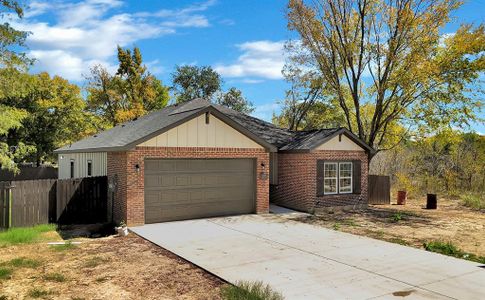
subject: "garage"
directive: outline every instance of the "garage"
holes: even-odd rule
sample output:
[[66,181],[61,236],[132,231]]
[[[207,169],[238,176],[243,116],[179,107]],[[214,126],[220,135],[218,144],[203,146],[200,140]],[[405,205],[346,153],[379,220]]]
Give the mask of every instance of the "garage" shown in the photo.
[[145,159],[144,166],[145,223],[153,223],[180,220],[251,213],[255,212],[256,179],[255,174],[255,159]]

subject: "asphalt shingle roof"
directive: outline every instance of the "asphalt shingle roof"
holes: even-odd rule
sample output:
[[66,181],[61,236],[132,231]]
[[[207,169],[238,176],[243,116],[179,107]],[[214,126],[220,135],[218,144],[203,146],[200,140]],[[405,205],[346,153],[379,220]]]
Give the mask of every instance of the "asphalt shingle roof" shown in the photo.
[[206,108],[211,107],[223,114],[256,136],[281,150],[301,150],[310,149],[319,145],[327,137],[335,133],[339,128],[326,129],[307,131],[290,131],[286,129],[280,128],[272,124],[251,116],[240,113],[229,108],[211,103],[203,99],[195,99],[180,105],[172,105],[133,120],[129,121],[97,134],[56,150],[57,153],[69,152],[110,151],[123,150],[134,146],[139,143],[144,139],[168,128],[174,124],[199,113]]

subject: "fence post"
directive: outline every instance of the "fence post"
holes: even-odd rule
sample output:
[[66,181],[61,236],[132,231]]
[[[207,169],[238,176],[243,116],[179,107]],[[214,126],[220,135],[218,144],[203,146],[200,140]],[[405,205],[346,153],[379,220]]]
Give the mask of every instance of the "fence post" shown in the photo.
[[6,202],[8,207],[7,210],[7,214],[8,222],[6,222],[7,224],[7,228],[11,228],[12,226],[12,188],[15,188],[15,184],[12,183],[14,182],[9,182],[7,186],[5,187],[6,189],[6,196],[7,200]]

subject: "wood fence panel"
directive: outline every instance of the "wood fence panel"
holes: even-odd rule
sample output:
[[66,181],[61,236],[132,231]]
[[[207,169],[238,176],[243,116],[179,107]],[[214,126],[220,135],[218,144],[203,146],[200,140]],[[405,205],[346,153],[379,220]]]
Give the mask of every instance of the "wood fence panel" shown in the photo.
[[56,220],[61,224],[78,224],[101,223],[107,221],[107,176],[101,176],[99,177],[93,177],[74,179],[68,179],[58,180],[57,185],[57,195]]
[[8,228],[9,224],[9,194],[8,196],[9,190],[6,188],[11,184],[8,182],[0,182],[0,227],[3,228]]
[[369,175],[368,180],[368,204],[390,204],[390,177],[388,176]]
[[11,218],[11,227],[18,227],[33,226],[39,224],[46,224],[50,222],[49,207],[50,203],[55,199],[55,194],[56,180],[32,180],[12,182],[11,195],[12,199]]

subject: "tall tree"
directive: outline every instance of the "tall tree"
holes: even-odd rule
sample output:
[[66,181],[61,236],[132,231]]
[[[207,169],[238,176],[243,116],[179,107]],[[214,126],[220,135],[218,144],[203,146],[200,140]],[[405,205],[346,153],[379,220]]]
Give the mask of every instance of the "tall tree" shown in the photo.
[[242,91],[232,86],[227,92],[222,92],[219,96],[216,101],[220,105],[222,105],[245,114],[249,114],[253,112],[255,108],[251,102],[250,102],[243,96]]
[[[17,146],[23,143],[35,147],[31,157],[39,166],[44,160],[53,159],[52,152],[56,148],[75,141],[82,137],[94,132],[94,121],[91,115],[85,112],[85,102],[81,95],[79,87],[58,76],[51,77],[46,73],[33,75],[15,70],[17,74],[15,82],[13,82],[14,88],[7,86],[0,86],[1,101],[7,105],[26,112],[26,115],[21,122],[22,126],[9,129],[7,140],[8,144]],[[9,70],[2,70],[0,78],[6,76],[2,75]],[[14,147],[15,151],[20,147]]]
[[[25,52],[21,51],[25,46],[25,41],[29,33],[25,31],[21,31],[11,27],[7,21],[0,25],[0,66],[7,67],[19,66],[24,67],[32,63],[34,61],[28,58]],[[22,19],[24,13],[22,6],[19,1],[11,0],[2,0],[0,3],[0,16],[5,20],[5,16],[9,14],[13,14]]]
[[205,98],[209,100],[219,91],[221,90],[222,80],[220,75],[209,66],[204,66],[200,67],[196,66],[184,65],[186,66],[177,66],[176,71],[172,74],[173,88],[175,92],[177,104],[178,103],[186,102],[196,98]]
[[[12,86],[12,77],[16,74],[12,68],[15,67],[26,67],[31,61],[21,49],[24,47],[26,38],[28,34],[27,32],[14,29],[7,21],[0,25],[0,67],[9,69],[10,74],[6,77],[4,76],[0,77],[0,85],[5,86]],[[5,94],[0,90],[0,168],[17,171],[15,160],[21,151],[15,151],[15,149],[23,149],[25,148],[23,143],[15,146],[11,146],[6,143],[6,134],[11,130],[20,128],[22,125],[21,121],[27,117],[27,112],[21,109],[5,105],[3,101]],[[23,18],[23,9],[18,1],[5,0],[0,2],[0,17],[5,17],[6,14],[16,14],[19,18]]]
[[296,59],[307,68],[317,71],[329,93],[335,96],[345,117],[347,127],[365,141],[379,150],[383,149],[390,127],[398,122],[405,126],[414,124],[437,127],[444,124],[466,125],[468,121],[476,119],[481,106],[480,97],[483,93],[478,82],[480,74],[484,69],[485,34],[483,24],[477,27],[463,26],[453,35],[444,37],[440,35],[440,29],[448,22],[450,13],[460,6],[461,2],[454,0],[318,0],[307,3],[301,0],[289,0],[288,26],[300,35],[302,50]]
[[161,81],[151,74],[143,63],[142,56],[139,48],[135,47],[132,54],[131,50],[118,47],[118,54],[119,66],[116,74],[112,75],[102,66],[98,65],[91,68],[91,74],[87,77],[88,81],[88,106],[90,110],[102,117],[106,126],[111,127],[123,122],[145,114],[150,111],[163,108],[167,105],[169,98],[169,94],[168,87],[164,86]]

